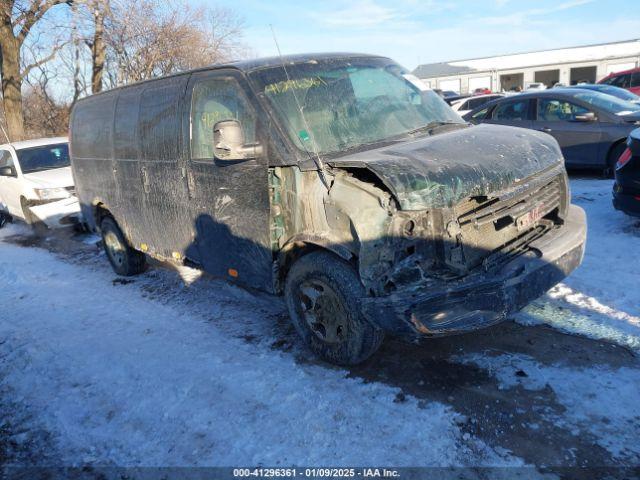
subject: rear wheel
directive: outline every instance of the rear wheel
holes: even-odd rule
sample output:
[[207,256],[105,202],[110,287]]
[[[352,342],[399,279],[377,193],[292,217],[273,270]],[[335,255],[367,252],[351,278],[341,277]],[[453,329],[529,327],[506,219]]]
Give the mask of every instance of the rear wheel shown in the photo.
[[618,160],[626,148],[625,142],[620,142],[612,148],[607,159],[607,165],[606,169],[604,173],[606,178],[613,178],[615,173],[615,166]]
[[124,235],[113,218],[108,216],[103,218],[101,225],[102,241],[105,252],[113,269],[117,274],[125,276],[131,276],[143,272],[146,265],[146,258],[144,254],[130,247]]
[[329,362],[340,365],[355,365],[367,359],[379,348],[384,338],[384,332],[370,323],[361,313],[360,304],[366,294],[354,268],[345,261],[327,252],[314,252],[300,258],[292,267],[288,274],[285,284],[285,297],[291,319],[298,333],[316,355]]

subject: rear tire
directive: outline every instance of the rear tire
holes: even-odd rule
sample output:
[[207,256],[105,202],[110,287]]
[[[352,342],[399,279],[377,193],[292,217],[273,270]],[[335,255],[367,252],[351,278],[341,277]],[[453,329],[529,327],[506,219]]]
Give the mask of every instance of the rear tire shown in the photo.
[[363,362],[378,350],[384,338],[384,332],[370,323],[361,313],[360,304],[366,293],[354,268],[347,262],[327,252],[318,251],[303,256],[292,267],[287,276],[285,284],[285,298],[291,319],[298,333],[313,352],[325,361],[340,365],[353,365]]
[[146,264],[146,258],[143,253],[131,248],[120,228],[112,217],[106,215],[101,222],[101,230],[103,247],[106,254],[113,269],[118,275],[127,276],[131,276],[136,275],[144,271]]
[[607,166],[605,170],[604,174],[606,178],[614,178],[615,170],[615,166],[618,160],[626,148],[626,143],[623,141],[614,146],[609,153],[607,160]]

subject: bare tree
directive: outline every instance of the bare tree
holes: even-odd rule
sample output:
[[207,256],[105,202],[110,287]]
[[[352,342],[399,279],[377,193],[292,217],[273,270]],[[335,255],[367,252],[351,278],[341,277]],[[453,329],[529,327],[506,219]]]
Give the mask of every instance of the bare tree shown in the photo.
[[102,91],[106,56],[105,31],[105,22],[110,12],[110,0],[88,0],[88,5],[92,12],[94,29],[92,38],[86,42],[91,50],[92,66],[91,87],[94,94]]
[[202,66],[243,56],[246,49],[242,41],[242,22],[239,17],[229,10],[219,8],[213,9],[193,8],[185,1],[163,2],[159,0],[133,0],[125,2],[111,1],[111,12],[105,25],[105,41],[107,45],[107,62],[111,71],[108,75],[112,85],[125,84]]
[[47,55],[34,59],[25,66],[22,61],[21,54],[25,41],[34,28],[51,8],[60,4],[68,4],[72,0],[0,0],[0,75],[2,79],[2,102],[8,133],[13,141],[24,138],[24,121],[22,105],[22,87],[24,79],[35,68],[51,60],[60,48],[61,44],[52,44]]

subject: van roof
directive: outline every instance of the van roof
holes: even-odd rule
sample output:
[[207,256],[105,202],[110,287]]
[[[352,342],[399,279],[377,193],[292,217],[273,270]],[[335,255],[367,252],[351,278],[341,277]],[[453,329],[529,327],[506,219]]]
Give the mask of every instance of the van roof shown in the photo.
[[196,72],[219,69],[232,68],[247,72],[267,68],[282,66],[282,64],[288,65],[333,59],[360,58],[385,58],[385,56],[359,53],[337,52],[294,54],[289,55],[265,57],[248,60],[244,60],[215,64],[160,77],[145,80],[124,85],[92,95],[82,98],[78,102],[100,95],[109,93],[120,89],[155,81],[164,78],[171,78]]
[[68,137],[50,137],[48,138],[41,138],[23,141],[19,141],[13,142],[6,144],[0,145],[0,148],[5,148],[9,146],[13,147],[15,150],[19,150],[23,149],[54,144],[64,143],[68,143]]

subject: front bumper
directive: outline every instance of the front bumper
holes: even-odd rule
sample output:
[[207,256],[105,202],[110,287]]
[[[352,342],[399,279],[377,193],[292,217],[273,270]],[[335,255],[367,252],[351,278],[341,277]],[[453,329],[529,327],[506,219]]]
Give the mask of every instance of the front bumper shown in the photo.
[[79,200],[75,196],[64,199],[58,200],[29,207],[30,212],[34,215],[49,228],[59,228],[78,224],[81,220]]
[[440,336],[464,333],[486,327],[504,320],[511,313],[517,311],[547,291],[579,266],[583,258],[586,239],[586,216],[581,208],[571,205],[564,225],[530,244],[531,251],[509,262],[497,272],[473,274],[460,281],[405,289],[383,297],[368,298],[363,301],[363,313],[370,321],[390,334],[414,340],[426,337]]

